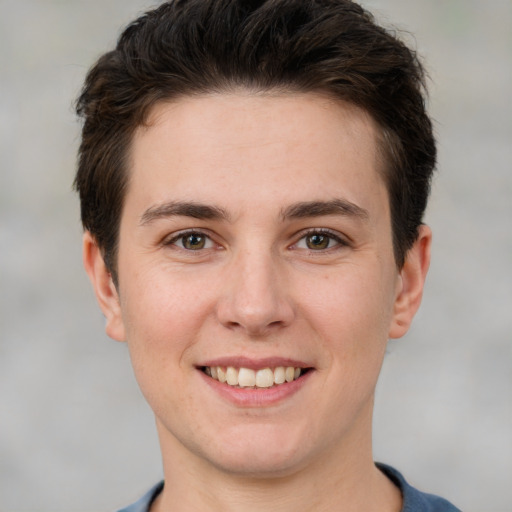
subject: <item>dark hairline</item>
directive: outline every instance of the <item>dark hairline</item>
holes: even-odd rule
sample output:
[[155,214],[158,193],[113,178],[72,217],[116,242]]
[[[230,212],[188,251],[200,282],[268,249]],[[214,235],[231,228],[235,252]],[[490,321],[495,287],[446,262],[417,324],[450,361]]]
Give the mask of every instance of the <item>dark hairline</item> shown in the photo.
[[[386,129],[379,124],[368,110],[358,104],[337,96],[329,90],[323,89],[307,89],[296,87],[292,84],[288,87],[281,86],[268,88],[244,86],[240,84],[232,85],[225,83],[226,87],[217,87],[210,90],[199,90],[161,97],[151,103],[147,103],[143,112],[141,112],[140,122],[124,135],[127,137],[127,147],[125,155],[125,163],[123,167],[123,190],[120,213],[118,217],[117,236],[109,251],[102,251],[106,260],[106,264],[112,276],[114,284],[118,286],[117,264],[120,230],[120,225],[124,207],[124,202],[130,186],[131,162],[131,154],[134,138],[138,130],[149,128],[157,121],[158,115],[154,112],[162,105],[171,105],[187,99],[203,98],[208,96],[246,94],[251,96],[268,97],[282,96],[287,97],[301,95],[311,95],[341,104],[347,108],[354,109],[362,114],[372,123],[375,143],[375,169],[377,173],[383,180],[388,198],[388,204],[391,210],[393,206],[390,195],[390,186],[388,182],[389,168],[393,161],[391,154],[392,148],[386,138]],[[398,270],[403,266],[405,258],[399,254],[396,239],[395,228],[392,224],[391,229],[393,240],[393,252]],[[394,218],[391,214],[391,223]]]
[[417,238],[428,198],[432,173],[435,167],[436,151],[431,122],[425,109],[426,89],[424,68],[414,49],[409,48],[396,36],[399,31],[377,25],[372,14],[355,2],[348,0],[329,1],[273,0],[255,3],[238,0],[176,0],[164,3],[130,23],[120,36],[115,49],[104,54],[89,72],[77,104],[77,112],[84,120],[75,187],[80,193],[83,226],[94,235],[104,254],[107,265],[114,273],[120,220],[129,179],[128,155],[135,130],[150,121],[148,115],[158,102],[216,92],[229,92],[241,87],[259,94],[280,91],[324,94],[357,107],[368,114],[377,126],[377,151],[381,162],[379,166],[389,195],[394,253],[397,266],[402,267],[407,252]]

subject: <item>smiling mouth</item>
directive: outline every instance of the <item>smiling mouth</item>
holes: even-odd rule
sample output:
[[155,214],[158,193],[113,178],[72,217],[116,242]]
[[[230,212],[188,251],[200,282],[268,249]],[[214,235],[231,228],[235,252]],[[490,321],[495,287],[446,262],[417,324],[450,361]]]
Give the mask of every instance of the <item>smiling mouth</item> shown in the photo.
[[298,379],[310,370],[310,368],[304,368],[288,366],[280,366],[273,368],[264,368],[256,370],[242,367],[238,368],[229,366],[228,367],[216,366],[205,366],[200,368],[204,373],[213,379],[233,387],[240,388],[270,388],[292,382]]

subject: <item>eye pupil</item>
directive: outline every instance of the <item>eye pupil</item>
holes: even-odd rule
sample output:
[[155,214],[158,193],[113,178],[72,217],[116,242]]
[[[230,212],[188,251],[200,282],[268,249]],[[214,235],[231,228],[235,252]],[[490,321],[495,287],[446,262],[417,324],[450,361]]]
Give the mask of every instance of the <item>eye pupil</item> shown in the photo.
[[186,249],[195,250],[204,248],[205,244],[205,237],[200,234],[193,233],[183,237],[183,245]]
[[309,249],[324,249],[328,247],[330,239],[329,237],[324,235],[318,234],[312,234],[314,235],[309,235],[306,240],[307,240],[307,245]]

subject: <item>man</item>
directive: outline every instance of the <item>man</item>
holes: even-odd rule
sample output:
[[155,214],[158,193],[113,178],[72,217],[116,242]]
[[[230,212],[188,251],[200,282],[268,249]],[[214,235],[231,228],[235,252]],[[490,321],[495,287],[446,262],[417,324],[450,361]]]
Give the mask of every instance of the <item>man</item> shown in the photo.
[[115,50],[102,56],[90,71],[77,105],[84,122],[76,183],[80,196],[84,229],[84,263],[106,318],[109,337],[127,342],[137,380],[155,414],[166,479],[127,511],[308,510],[380,511],[456,511],[446,500],[413,490],[396,470],[373,462],[371,432],[374,391],[388,339],[403,336],[419,306],[430,257],[431,231],[422,222],[435,160],[435,145],[423,98],[423,71],[413,52],[375,23],[369,13],[348,0],[273,0],[254,2],[230,0],[181,0],[165,3],[132,23],[121,36]]

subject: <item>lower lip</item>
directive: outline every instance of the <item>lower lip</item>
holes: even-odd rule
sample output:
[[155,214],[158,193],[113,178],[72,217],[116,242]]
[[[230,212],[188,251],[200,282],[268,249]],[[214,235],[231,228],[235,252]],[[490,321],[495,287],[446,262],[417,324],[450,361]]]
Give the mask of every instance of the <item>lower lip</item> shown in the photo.
[[237,406],[242,407],[253,408],[266,407],[278,404],[288,399],[298,392],[306,384],[314,370],[310,370],[297,379],[291,382],[278,385],[268,388],[237,388],[218,381],[208,376],[200,370],[198,370],[208,386],[222,397]]

